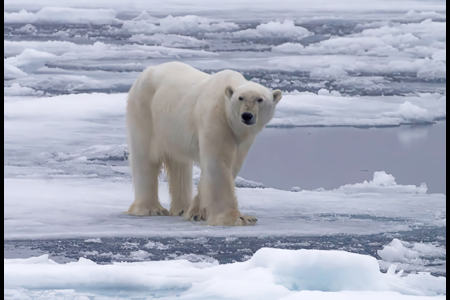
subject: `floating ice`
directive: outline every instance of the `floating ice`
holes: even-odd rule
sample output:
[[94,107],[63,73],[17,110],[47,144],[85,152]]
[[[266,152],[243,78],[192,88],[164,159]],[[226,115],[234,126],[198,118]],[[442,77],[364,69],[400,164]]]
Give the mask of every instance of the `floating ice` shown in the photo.
[[193,37],[171,34],[159,34],[149,35],[139,34],[135,34],[130,37],[130,41],[137,42],[142,44],[155,45],[159,45],[167,47],[175,47],[190,48],[203,46],[206,44],[204,41],[197,39]]
[[432,57],[433,60],[438,61],[444,61],[445,63],[446,59],[446,49],[442,50],[439,50],[434,53]]
[[377,251],[377,253],[381,259],[379,262],[381,268],[387,270],[393,266],[398,269],[413,272],[421,270],[431,271],[435,271],[442,267],[445,268],[445,265],[438,267],[446,258],[446,248],[436,246],[430,243],[415,242],[411,243],[394,238],[389,244],[384,246],[383,249]]
[[386,26],[377,26],[365,29],[361,32],[343,36],[333,36],[329,39],[305,46],[290,42],[272,47],[272,53],[278,53],[312,55],[349,55],[379,57],[386,56],[392,58],[388,64],[368,64],[362,61],[351,65],[339,60],[336,56],[334,64],[338,65],[346,71],[372,73],[414,72],[420,78],[446,78],[446,67],[445,63],[446,39],[445,28],[446,22],[436,22],[428,19],[418,23],[409,23],[403,24],[393,22]]
[[[250,17],[256,14],[267,16],[286,16],[287,11],[295,15],[302,14],[312,17],[321,16],[325,13],[334,16],[341,16],[347,14],[360,15],[368,12],[372,17],[374,10],[381,14],[386,15],[397,12],[399,16],[403,16],[410,10],[430,12],[431,11],[441,12],[445,15],[446,8],[445,1],[431,1],[393,0],[388,2],[377,0],[368,1],[344,0],[338,3],[330,0],[325,0],[310,2],[286,0],[249,0],[245,1],[239,0],[229,0],[225,2],[222,0],[198,0],[186,2],[177,0],[168,0],[163,2],[156,0],[131,2],[126,2],[118,0],[98,0],[94,2],[87,0],[68,0],[64,1],[52,0],[42,0],[38,2],[27,0],[5,0],[4,7],[5,11],[17,10],[26,7],[30,9],[37,10],[47,6],[96,8],[101,7],[111,7],[117,11],[128,12],[131,10],[140,11],[149,11],[159,13],[187,13],[201,12],[208,14],[223,12],[240,17]],[[213,12],[210,8],[214,8]]]
[[6,58],[5,63],[11,64],[19,68],[25,72],[30,73],[44,66],[48,62],[55,61],[56,55],[50,53],[38,51],[33,49],[25,49],[22,53],[16,56]]
[[380,172],[374,172],[373,180],[369,181],[370,182],[364,181],[363,183],[351,184],[342,186],[338,189],[345,193],[366,192],[391,193],[412,193],[425,194],[427,191],[427,187],[425,183],[423,183],[418,187],[414,185],[398,185],[395,181],[395,177],[382,171]]
[[[353,126],[381,126],[430,122],[446,117],[446,97],[438,93],[413,95],[402,97],[396,96],[374,97],[343,97],[336,91],[330,91],[323,89],[319,91],[319,95],[305,92],[285,94],[279,104],[274,118],[267,126],[336,126],[340,125]],[[17,98],[15,102],[11,97],[5,97],[5,117],[30,120],[34,119],[47,120],[54,120],[101,119],[107,116],[114,117],[124,117],[126,102],[126,94],[108,94],[97,93],[93,94],[84,94],[64,95],[47,98],[32,99],[28,98]]]
[[[134,44],[122,45],[110,44],[106,44],[102,42],[96,42],[91,45],[82,45],[64,41],[5,41],[5,56],[14,56],[23,52],[27,49],[31,49],[23,59],[27,59],[31,51],[38,51],[47,52],[55,55],[59,55],[58,60],[72,60],[89,59],[98,60],[127,58],[130,59],[145,59],[149,57],[160,58],[204,57],[216,57],[218,54],[202,50],[178,49],[159,46],[150,46]],[[14,59],[20,61],[23,56],[19,56]],[[43,59],[42,64],[46,61]]]
[[385,274],[380,272],[376,259],[368,256],[339,251],[301,250],[288,250],[268,248],[261,248],[246,262],[219,265],[213,261],[188,262],[188,257],[170,261],[154,261],[131,263],[115,263],[111,265],[100,265],[82,257],[76,262],[57,264],[45,255],[38,257],[18,260],[4,259],[5,275],[5,296],[21,295],[34,297],[43,290],[68,296],[107,296],[135,297],[145,293],[146,297],[190,299],[233,299],[237,298],[256,299],[302,299],[306,298],[325,299],[413,299],[406,296],[423,296],[419,299],[445,299],[445,277],[435,277],[426,273],[403,276],[392,271]]
[[233,35],[235,37],[244,39],[267,38],[286,38],[298,40],[313,34],[305,28],[300,26],[296,26],[292,20],[285,20],[282,22],[271,22],[264,24],[260,24],[254,29],[248,29],[240,31],[234,32]]
[[39,96],[43,96],[45,92],[39,91],[37,91],[31,88],[22,86],[21,85],[17,83],[13,83],[12,85],[4,87],[4,96],[35,96],[33,97]]
[[416,12],[415,10],[411,10],[407,12],[405,16],[409,19],[446,19],[446,15],[445,14],[434,11],[424,11]]
[[116,18],[116,12],[111,9],[95,9],[77,8],[55,7],[44,7],[35,13],[29,12],[22,8],[19,12],[4,12],[4,24],[13,23],[30,23],[35,24],[39,23],[44,24],[49,23],[72,24],[113,24],[120,23]]
[[17,30],[17,31],[25,33],[34,33],[38,31],[36,27],[31,24],[27,24],[23,26],[18,29]]
[[178,16],[174,17],[170,15],[164,18],[158,20],[149,16],[148,18],[144,15],[142,17],[128,21],[124,21],[120,31],[131,33],[140,33],[153,34],[157,33],[176,34],[195,34],[209,32],[219,32],[236,30],[240,27],[232,22],[227,22],[219,20],[215,20],[204,17],[193,15]]
[[340,67],[335,65],[332,65],[328,68],[317,68],[313,69],[310,73],[310,78],[315,79],[336,79],[344,77],[348,75],[348,73]]
[[88,239],[87,239],[83,242],[88,243],[102,243],[102,240],[99,238],[90,238]]
[[416,96],[398,97],[343,97],[334,91],[326,92],[325,89],[320,89],[318,95],[306,92],[300,93],[295,93],[284,95],[278,106],[274,117],[268,126],[279,127],[320,125],[321,126],[337,126],[341,125],[352,126],[383,126],[432,122],[446,116],[446,97],[439,94],[421,94]]
[[24,72],[15,66],[11,64],[6,62],[6,58],[4,61],[4,79],[6,80],[10,80],[22,77],[27,76],[27,73]]
[[[64,237],[84,237],[89,238],[113,236],[164,236],[169,228],[172,236],[190,236],[194,235],[209,236],[302,235],[349,233],[362,234],[407,230],[419,223],[425,226],[434,226],[436,221],[440,222],[445,214],[445,194],[427,194],[425,185],[417,186],[396,184],[393,176],[382,172],[375,172],[373,181],[346,185],[334,190],[321,189],[314,191],[301,190],[296,193],[268,188],[236,188],[240,209],[243,213],[258,216],[258,226],[225,228],[205,226],[201,223],[185,221],[180,217],[134,217],[121,213],[126,211],[133,199],[133,192],[130,178],[119,177],[101,178],[93,178],[88,175],[62,178],[49,177],[50,173],[18,178],[5,178],[5,211],[4,215],[5,239]],[[159,195],[162,205],[168,208],[170,201],[167,183],[162,180],[159,184]],[[334,216],[331,223],[328,218],[330,214]],[[11,167],[5,166],[6,174]],[[72,161],[72,169],[77,166]]]

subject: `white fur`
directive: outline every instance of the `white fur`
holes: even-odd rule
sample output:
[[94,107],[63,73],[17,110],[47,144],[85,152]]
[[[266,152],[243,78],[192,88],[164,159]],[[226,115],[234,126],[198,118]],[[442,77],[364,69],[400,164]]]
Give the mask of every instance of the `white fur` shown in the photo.
[[[250,216],[242,216],[238,209],[234,181],[256,136],[273,117],[276,105],[281,98],[280,90],[272,92],[260,85],[246,80],[240,73],[226,70],[210,75],[197,70],[183,63],[172,62],[145,69],[133,85],[129,93],[126,117],[132,179],[135,190],[135,199],[127,213],[134,215],[183,215],[188,219],[205,219],[209,225],[253,225],[257,220]],[[163,163],[167,171],[171,198],[170,211],[165,210],[161,205],[158,198],[158,176]],[[197,194],[192,201],[192,167],[194,162],[199,164],[202,172]],[[249,112],[256,116],[256,122],[252,125],[247,125],[242,122],[241,116],[243,112]]]

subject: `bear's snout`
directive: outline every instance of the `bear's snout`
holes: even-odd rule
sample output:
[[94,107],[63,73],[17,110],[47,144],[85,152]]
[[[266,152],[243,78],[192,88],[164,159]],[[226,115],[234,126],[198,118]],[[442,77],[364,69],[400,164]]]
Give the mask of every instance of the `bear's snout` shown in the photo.
[[251,125],[255,123],[255,119],[256,119],[253,114],[246,112],[244,113],[242,113],[241,118],[242,118],[242,122],[247,125]]

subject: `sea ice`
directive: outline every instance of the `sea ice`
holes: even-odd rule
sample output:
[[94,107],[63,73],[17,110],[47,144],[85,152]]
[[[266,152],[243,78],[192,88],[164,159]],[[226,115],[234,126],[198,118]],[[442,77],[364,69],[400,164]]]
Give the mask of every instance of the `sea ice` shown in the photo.
[[18,12],[4,12],[4,24],[13,23],[30,23],[34,24],[41,23],[84,24],[113,24],[120,23],[116,18],[116,12],[111,9],[100,9],[98,8],[94,9],[80,8],[58,7],[44,7],[35,13],[26,11],[25,9],[22,9]]
[[403,275],[392,269],[385,274],[380,272],[376,259],[369,256],[339,251],[303,250],[288,250],[268,248],[261,248],[248,261],[219,265],[213,261],[190,262],[185,259],[166,261],[151,261],[131,263],[115,263],[111,265],[100,265],[82,257],[76,262],[57,264],[45,255],[27,259],[4,259],[5,277],[5,299],[11,299],[19,295],[23,297],[35,297],[44,290],[54,293],[59,293],[62,299],[76,296],[87,297],[135,297],[144,294],[148,297],[187,299],[262,299],[313,299],[415,299],[445,299],[445,277],[434,277],[427,273]]

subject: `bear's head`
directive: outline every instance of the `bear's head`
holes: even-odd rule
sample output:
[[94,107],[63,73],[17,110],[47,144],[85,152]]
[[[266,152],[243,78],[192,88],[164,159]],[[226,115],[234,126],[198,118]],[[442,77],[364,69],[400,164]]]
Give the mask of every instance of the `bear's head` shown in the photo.
[[270,91],[266,88],[254,82],[248,82],[237,87],[228,86],[225,90],[225,97],[228,103],[227,108],[227,113],[230,124],[234,128],[238,128],[242,126],[247,127],[254,127],[257,131],[262,130],[267,123],[271,120],[275,112],[275,108],[282,97],[282,94],[280,90]]

